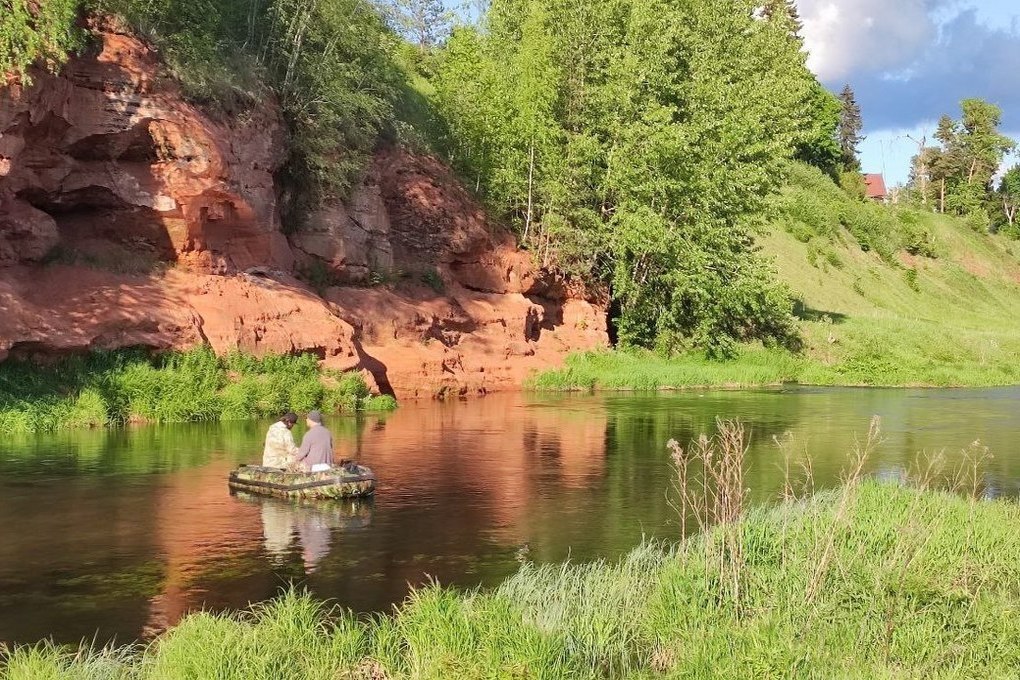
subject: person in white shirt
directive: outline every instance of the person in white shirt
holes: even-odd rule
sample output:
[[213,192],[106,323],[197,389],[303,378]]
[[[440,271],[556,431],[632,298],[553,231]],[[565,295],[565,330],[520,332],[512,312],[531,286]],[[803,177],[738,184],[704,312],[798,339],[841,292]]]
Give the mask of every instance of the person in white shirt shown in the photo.
[[298,452],[298,448],[294,440],[291,430],[297,421],[297,415],[292,412],[288,412],[269,428],[266,437],[263,455],[262,465],[266,467],[281,468],[286,468],[295,462]]

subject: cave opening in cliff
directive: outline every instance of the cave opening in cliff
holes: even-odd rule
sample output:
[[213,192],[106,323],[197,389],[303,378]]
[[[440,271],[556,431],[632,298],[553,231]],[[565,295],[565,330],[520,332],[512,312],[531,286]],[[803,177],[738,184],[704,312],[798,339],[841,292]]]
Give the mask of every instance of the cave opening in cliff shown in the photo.
[[69,191],[51,192],[38,189],[25,189],[16,196],[50,216],[56,224],[59,237],[56,245],[48,255],[47,260],[68,263],[86,264],[125,273],[145,273],[175,260],[175,250],[161,216],[158,212],[147,207],[129,204],[107,187],[87,185]]
[[614,348],[618,346],[619,336],[619,329],[618,325],[622,314],[622,305],[619,300],[611,296],[607,312],[607,332],[610,344]]

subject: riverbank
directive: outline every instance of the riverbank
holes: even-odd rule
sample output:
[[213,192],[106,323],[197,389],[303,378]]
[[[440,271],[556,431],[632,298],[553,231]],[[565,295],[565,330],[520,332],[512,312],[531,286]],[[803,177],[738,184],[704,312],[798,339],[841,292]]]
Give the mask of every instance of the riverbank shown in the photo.
[[373,396],[359,373],[322,370],[315,355],[254,357],[236,352],[220,358],[208,348],[200,347],[190,351],[159,354],[128,350],[73,356],[45,365],[11,359],[0,364],[0,433],[7,434],[77,428],[96,428],[132,422],[157,423],[253,419],[275,417],[288,410],[303,412],[317,408],[329,413],[393,409],[396,403],[391,396]]
[[837,339],[821,324],[805,328],[810,349],[799,355],[780,348],[741,345],[733,358],[716,360],[697,352],[668,358],[646,351],[617,351],[580,353],[568,356],[562,368],[536,374],[526,383],[529,389],[541,391],[656,390],[703,388],[748,388],[789,384],[858,387],[983,387],[1020,385],[1020,333],[960,330],[955,332],[933,324],[921,324],[894,319],[847,322]]
[[45,645],[9,650],[0,671],[2,680],[124,678],[427,678],[540,677],[544,678],[761,677],[1007,677],[1020,662],[1018,573],[1020,537],[1014,530],[1020,511],[1014,502],[979,500],[870,480],[775,509],[750,511],[735,533],[718,529],[675,546],[643,545],[618,563],[537,566],[529,563],[494,590],[466,593],[433,587],[415,592],[392,615],[360,619],[293,592],[242,615],[195,613],[147,647],[78,652]]

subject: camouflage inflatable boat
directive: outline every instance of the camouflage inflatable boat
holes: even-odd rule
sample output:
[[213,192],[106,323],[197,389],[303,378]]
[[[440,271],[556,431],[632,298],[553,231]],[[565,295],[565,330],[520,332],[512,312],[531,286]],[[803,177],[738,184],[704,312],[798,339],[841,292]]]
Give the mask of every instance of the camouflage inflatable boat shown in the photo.
[[368,467],[353,464],[347,464],[322,472],[291,472],[277,468],[243,465],[230,473],[228,483],[231,489],[250,493],[292,498],[330,499],[367,497],[373,494],[375,489],[376,477]]

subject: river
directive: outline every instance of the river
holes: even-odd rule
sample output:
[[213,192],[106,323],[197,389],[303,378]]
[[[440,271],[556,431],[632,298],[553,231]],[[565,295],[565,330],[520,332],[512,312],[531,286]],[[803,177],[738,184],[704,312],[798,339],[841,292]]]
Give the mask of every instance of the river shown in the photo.
[[594,395],[497,395],[467,401],[408,403],[392,414],[329,419],[340,455],[372,466],[381,480],[374,502],[299,505],[229,494],[225,479],[231,467],[259,459],[266,423],[197,424],[70,432],[19,438],[0,444],[0,642],[115,640],[122,643],[155,635],[195,608],[234,609],[270,597],[291,582],[357,611],[387,611],[407,594],[408,585],[434,580],[462,587],[494,584],[517,569],[519,556],[540,562],[618,557],[646,538],[677,539],[681,528],[667,498],[673,477],[664,442],[672,437],[684,442],[714,427],[715,417],[742,419],[750,435],[747,481],[753,503],[773,502],[786,480],[785,459],[798,471],[809,461],[815,488],[836,486],[855,438],[863,437],[874,414],[882,418],[883,443],[868,463],[867,472],[893,478],[914,464],[920,452],[943,452],[950,466],[962,460],[961,451],[977,439],[995,456],[985,463],[980,484],[985,495],[1016,495],[1020,485],[1020,389],[960,390],[793,389]]

